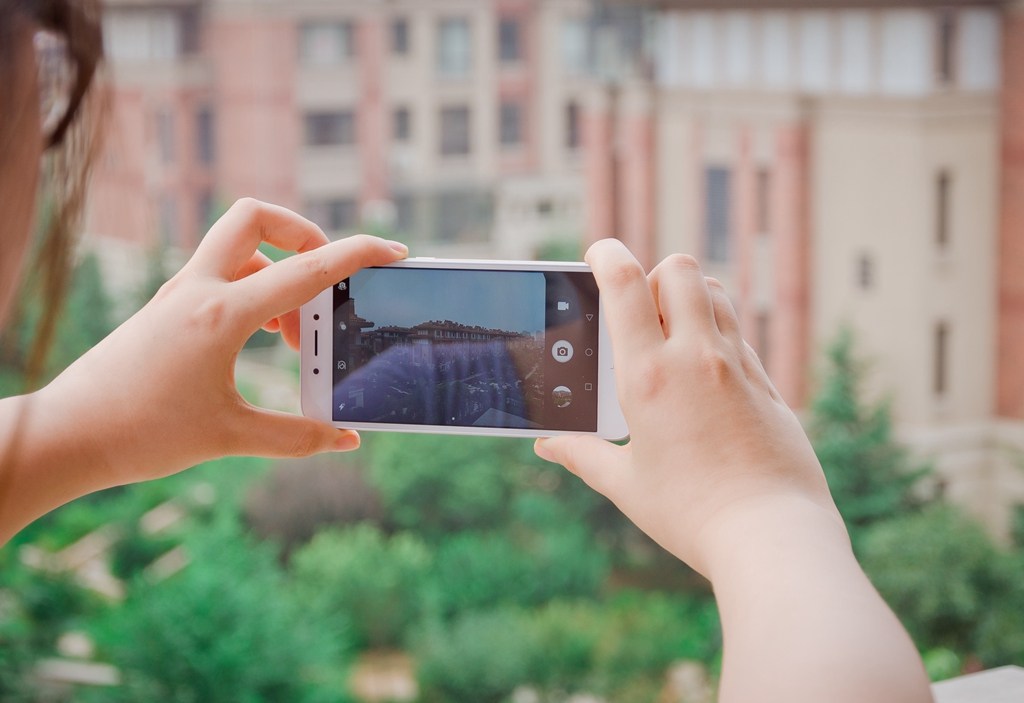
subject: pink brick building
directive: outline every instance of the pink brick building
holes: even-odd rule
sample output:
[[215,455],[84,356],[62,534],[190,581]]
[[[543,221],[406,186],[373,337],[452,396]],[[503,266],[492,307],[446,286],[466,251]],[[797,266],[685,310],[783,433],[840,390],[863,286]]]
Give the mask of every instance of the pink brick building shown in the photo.
[[902,437],[934,461],[948,494],[976,508],[999,534],[1006,534],[1014,507],[1024,504],[1024,475],[1016,465],[1024,440],[1024,4],[1019,2],[667,0],[644,7],[625,2],[605,4],[596,12],[592,33],[598,61],[586,115],[588,237],[618,236],[649,266],[672,251],[693,252],[733,295],[745,336],[759,352],[776,387],[793,407],[804,407],[814,384],[814,361],[844,323],[855,328],[861,354],[871,361],[871,393],[891,396]]

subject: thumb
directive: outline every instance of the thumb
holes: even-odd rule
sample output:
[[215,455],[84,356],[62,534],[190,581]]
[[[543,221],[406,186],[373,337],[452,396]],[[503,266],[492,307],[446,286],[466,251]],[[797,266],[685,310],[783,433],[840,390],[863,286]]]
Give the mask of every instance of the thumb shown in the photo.
[[296,415],[250,406],[250,415],[246,420],[239,453],[247,455],[275,458],[297,458],[330,451],[349,451],[360,447],[360,437],[355,431],[336,428],[329,424]]
[[561,435],[556,437],[538,439],[535,443],[535,451],[540,458],[560,464],[579,477],[592,488],[610,498],[615,486],[628,469],[629,446],[619,446],[593,436],[583,435]]

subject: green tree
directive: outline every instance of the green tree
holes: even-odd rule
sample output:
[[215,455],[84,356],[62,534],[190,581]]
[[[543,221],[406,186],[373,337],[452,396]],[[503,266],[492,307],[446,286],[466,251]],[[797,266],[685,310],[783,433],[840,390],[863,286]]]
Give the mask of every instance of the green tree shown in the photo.
[[879,523],[867,531],[863,544],[862,564],[872,581],[922,649],[946,648],[961,654],[978,654],[987,665],[1013,663],[1024,664],[1024,568],[1018,555],[999,548],[982,526],[951,505],[935,504],[918,513]]
[[854,358],[854,339],[850,328],[844,328],[827,350],[828,368],[811,406],[812,413],[810,431],[814,449],[822,466],[834,500],[848,528],[855,551],[859,551],[864,530],[876,522],[912,512],[921,504],[911,489],[927,470],[912,467],[905,450],[893,440],[890,408],[887,402],[865,405],[861,397],[864,366]]
[[421,616],[423,608],[423,584],[430,568],[431,553],[423,542],[411,534],[400,533],[388,538],[372,525],[363,524],[341,530],[332,529],[321,532],[307,545],[293,555],[292,565],[296,594],[311,610],[325,617],[345,621],[351,625],[353,637],[358,645],[376,647],[392,647],[402,645],[407,628]]
[[122,669],[125,684],[115,692],[105,692],[106,699],[118,695],[127,700],[168,701],[218,701],[244,703],[337,700],[345,697],[341,681],[336,680],[345,648],[345,629],[341,623],[322,617],[315,621],[290,593],[275,554],[267,545],[255,545],[230,522],[222,521],[215,526],[197,533],[187,543],[192,562],[165,580],[154,584],[141,579],[133,583],[128,600],[94,628],[102,655]]

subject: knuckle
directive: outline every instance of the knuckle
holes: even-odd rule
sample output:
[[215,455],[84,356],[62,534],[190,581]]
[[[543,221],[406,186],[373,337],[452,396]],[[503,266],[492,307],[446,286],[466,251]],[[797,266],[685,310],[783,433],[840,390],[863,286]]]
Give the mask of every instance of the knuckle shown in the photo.
[[667,371],[660,363],[649,363],[636,369],[630,381],[632,400],[644,403],[657,397],[665,390],[670,379]]
[[319,249],[315,249],[299,255],[299,263],[303,268],[303,272],[310,277],[326,278],[329,274],[329,268],[327,258],[323,252]]
[[288,455],[294,458],[301,458],[308,457],[319,452],[321,445],[321,433],[318,428],[310,426],[306,426],[297,434],[289,450]]
[[631,262],[617,262],[608,267],[605,275],[605,279],[608,285],[615,289],[627,288],[641,281],[646,282],[646,277],[643,272],[638,266]]
[[666,268],[677,271],[699,271],[700,267],[698,262],[692,255],[679,253],[673,253],[664,259],[662,263]]
[[717,347],[711,347],[702,351],[699,358],[699,368],[702,374],[719,385],[724,385],[730,382],[735,375],[734,360],[725,351]]

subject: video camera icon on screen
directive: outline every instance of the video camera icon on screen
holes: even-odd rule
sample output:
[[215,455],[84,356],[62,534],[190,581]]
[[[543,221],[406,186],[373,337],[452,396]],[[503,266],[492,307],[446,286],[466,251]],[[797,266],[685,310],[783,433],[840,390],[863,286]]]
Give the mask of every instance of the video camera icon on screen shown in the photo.
[[569,311],[569,303],[566,301],[558,301],[557,306],[558,311]]

